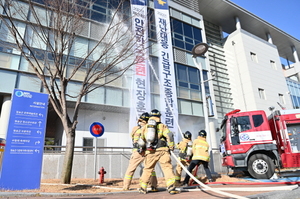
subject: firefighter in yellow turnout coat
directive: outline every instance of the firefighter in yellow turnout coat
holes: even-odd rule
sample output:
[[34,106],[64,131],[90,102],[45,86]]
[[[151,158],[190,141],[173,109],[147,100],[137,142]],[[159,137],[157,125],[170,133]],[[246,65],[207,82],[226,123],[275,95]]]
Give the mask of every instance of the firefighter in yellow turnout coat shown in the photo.
[[[198,134],[198,137],[193,142],[192,148],[193,152],[192,160],[189,165],[188,170],[191,174],[193,170],[197,165],[202,164],[204,168],[205,172],[209,182],[212,182],[212,178],[210,170],[208,165],[210,160],[209,149],[209,145],[206,141],[206,138],[207,134],[205,130],[201,130]],[[182,184],[182,186],[184,186],[188,185],[188,184],[190,177],[187,173]]]
[[175,177],[172,169],[171,158],[169,150],[174,150],[174,142],[173,135],[165,124],[161,123],[160,119],[161,113],[155,109],[150,112],[150,117],[147,125],[142,128],[142,138],[147,144],[145,156],[145,163],[144,161],[145,166],[143,170],[143,173],[140,179],[140,187],[139,192],[145,194],[147,193],[147,186],[151,173],[154,169],[157,162],[159,162],[164,175],[167,187],[167,191],[171,194],[179,193],[175,187]]
[[[145,146],[140,146],[139,143],[138,145],[141,134],[141,128],[146,125],[149,118],[149,114],[146,112],[142,114],[138,120],[138,126],[133,127],[131,134],[132,141],[133,143],[133,147],[132,154],[130,158],[128,167],[123,180],[123,190],[129,190],[130,185],[135,171],[138,166],[144,161],[145,157],[144,155],[145,151]],[[157,180],[155,171],[153,171],[151,175],[150,181],[149,183],[151,186],[152,191],[157,191]]]
[[[179,149],[179,153],[178,158],[180,161],[184,166],[188,166],[189,164],[192,153],[192,140],[191,142],[192,134],[188,131],[186,131],[183,135],[183,140],[176,145],[176,149],[177,147]],[[179,163],[178,162],[176,168],[175,173],[176,186],[180,185],[181,176],[182,172],[183,169]]]

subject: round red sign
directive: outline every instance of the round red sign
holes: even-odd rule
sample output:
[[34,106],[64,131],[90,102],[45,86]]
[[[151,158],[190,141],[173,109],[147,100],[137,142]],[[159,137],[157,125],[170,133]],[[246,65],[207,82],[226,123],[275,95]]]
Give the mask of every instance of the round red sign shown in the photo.
[[93,136],[98,137],[102,136],[104,133],[104,127],[101,123],[97,122],[95,122],[91,124],[90,128],[90,132]]

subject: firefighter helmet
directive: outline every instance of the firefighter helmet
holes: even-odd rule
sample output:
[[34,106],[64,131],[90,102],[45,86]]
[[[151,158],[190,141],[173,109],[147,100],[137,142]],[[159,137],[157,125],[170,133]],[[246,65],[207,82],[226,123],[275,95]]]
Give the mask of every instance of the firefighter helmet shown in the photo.
[[150,113],[150,117],[160,117],[161,115],[160,111],[156,110],[158,109],[153,109]]
[[192,134],[188,131],[187,131],[183,134],[184,138],[185,138],[189,140],[191,140]]
[[142,113],[140,117],[138,118],[147,122],[150,116],[149,116],[148,112],[143,112],[145,113]]
[[198,135],[202,137],[206,138],[207,134],[205,130],[200,130],[202,131],[199,131]]

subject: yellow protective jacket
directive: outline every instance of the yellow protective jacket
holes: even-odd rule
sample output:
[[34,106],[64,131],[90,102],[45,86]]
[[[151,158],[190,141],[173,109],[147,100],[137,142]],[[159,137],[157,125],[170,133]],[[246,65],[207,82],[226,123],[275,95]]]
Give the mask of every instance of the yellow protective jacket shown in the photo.
[[[174,140],[172,132],[171,132],[165,124],[161,123],[160,122],[160,118],[156,117],[150,117],[149,120],[153,119],[158,123],[156,128],[157,130],[158,137],[159,141],[161,139],[165,141],[166,141],[167,145],[166,147],[160,147],[155,150],[164,150],[168,151],[169,149],[173,150],[174,148]],[[147,130],[147,125],[146,125],[141,129],[142,133],[141,138],[146,142],[147,133],[148,129]]]
[[[179,149],[179,155],[182,153],[186,153],[187,148],[188,144],[191,140],[184,138],[183,139],[183,140],[176,145],[176,148]],[[181,160],[186,160],[187,157],[184,159],[183,158],[179,156],[179,157]]]
[[138,125],[134,127],[133,128],[130,134],[133,144],[134,143],[138,142],[139,139],[141,135],[141,128],[146,125],[146,122],[142,121],[138,120],[138,122],[140,121],[141,126],[139,125]]
[[[141,135],[141,126],[137,126],[133,127],[133,128],[130,135],[131,135],[132,142],[133,144],[138,142],[139,139]],[[132,152],[133,151],[137,151],[138,150],[137,148],[133,148]]]
[[134,144],[134,141],[137,141],[139,137],[138,134],[141,134],[139,133],[138,132],[141,127],[140,126],[137,126],[133,127],[133,128],[130,135],[133,142]]
[[193,141],[192,152],[193,150],[193,155],[192,160],[202,160],[208,162],[209,162],[210,158],[209,151],[209,145],[206,141],[206,138],[204,138],[200,136],[199,136]]
[[178,148],[180,153],[181,151],[182,153],[186,152],[187,144],[191,141],[185,138],[183,138],[183,140],[176,145],[176,148]]

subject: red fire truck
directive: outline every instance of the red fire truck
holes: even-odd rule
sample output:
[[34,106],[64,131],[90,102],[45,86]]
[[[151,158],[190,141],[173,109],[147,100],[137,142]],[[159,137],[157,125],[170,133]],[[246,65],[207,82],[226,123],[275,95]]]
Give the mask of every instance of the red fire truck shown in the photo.
[[222,158],[222,166],[225,166],[234,170],[240,170],[250,175],[254,178],[261,179],[270,179],[274,174],[276,169],[289,168],[300,167],[300,109],[286,110],[277,110],[269,109],[272,110],[271,116],[267,117],[265,111],[256,111],[240,112],[240,110],[235,110],[226,114],[221,126],[221,137],[220,150]]

